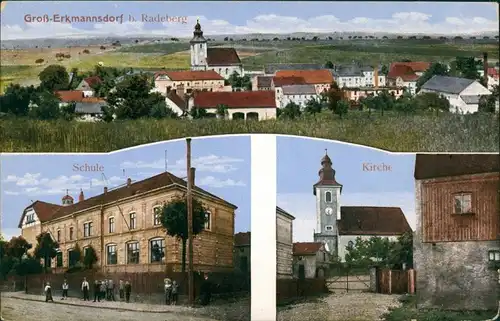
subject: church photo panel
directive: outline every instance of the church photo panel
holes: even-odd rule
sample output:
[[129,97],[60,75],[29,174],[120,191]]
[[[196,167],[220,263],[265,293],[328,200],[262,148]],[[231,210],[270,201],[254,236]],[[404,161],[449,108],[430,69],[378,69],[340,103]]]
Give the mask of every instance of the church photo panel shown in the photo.
[[[378,257],[362,257],[361,250],[371,243],[387,244],[396,241],[403,235],[411,235],[415,227],[415,212],[414,173],[415,154],[405,153],[393,153],[353,144],[319,139],[285,136],[277,136],[277,197],[276,201],[277,239],[277,304],[285,303],[300,297],[325,293],[325,289],[335,292],[370,291],[370,266],[378,260],[384,260],[383,254]],[[278,309],[277,320],[287,320],[298,313],[293,309]],[[357,274],[349,280],[348,273]],[[346,320],[356,315],[344,315]]]

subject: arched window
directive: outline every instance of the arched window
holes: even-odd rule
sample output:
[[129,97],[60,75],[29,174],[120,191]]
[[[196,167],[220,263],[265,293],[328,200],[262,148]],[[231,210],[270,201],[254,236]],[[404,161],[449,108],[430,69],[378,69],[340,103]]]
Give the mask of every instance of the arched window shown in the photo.
[[130,242],[126,244],[127,262],[127,264],[139,264],[140,250],[139,242],[137,241],[130,241]]
[[110,244],[106,245],[106,264],[109,265],[113,265],[117,264],[117,245],[115,244]]
[[68,268],[70,268],[76,265],[76,264],[80,259],[81,258],[77,257],[77,253],[73,250],[75,249],[69,249],[68,252]]
[[156,239],[151,239],[149,243],[150,251],[150,262],[152,263],[157,262],[161,262],[165,256],[165,239],[163,238],[154,238]]
[[325,194],[325,201],[329,203],[333,202],[332,201],[332,193],[328,191]]

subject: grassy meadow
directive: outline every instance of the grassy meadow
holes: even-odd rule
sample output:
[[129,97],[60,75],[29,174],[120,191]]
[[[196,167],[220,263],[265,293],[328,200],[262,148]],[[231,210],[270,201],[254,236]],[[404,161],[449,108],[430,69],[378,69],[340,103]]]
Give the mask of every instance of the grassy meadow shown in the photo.
[[[316,63],[323,64],[327,61],[342,64],[355,60],[370,64],[387,64],[405,59],[416,61],[449,61],[458,56],[474,56],[481,59],[483,52],[488,52],[491,63],[499,60],[498,43],[493,41],[463,42],[457,43],[438,40],[357,40],[324,40],[318,41],[306,40],[288,41],[284,40],[274,41],[246,41],[240,40],[221,42],[210,42],[209,46],[233,46],[238,52],[246,70],[261,70],[268,63]],[[0,81],[0,93],[10,83],[19,83],[23,85],[37,84],[39,71],[51,64],[61,64],[68,69],[77,68],[82,71],[92,70],[100,61],[106,66],[122,68],[153,69],[189,69],[189,44],[185,42],[169,42],[129,45],[115,48],[108,44],[103,44],[104,49],[99,46],[59,48],[40,48],[12,50],[2,50],[0,57],[1,72]],[[55,53],[64,53],[72,56],[60,61],[55,58]],[[45,59],[42,64],[35,64],[36,59]],[[88,54],[82,52],[86,49],[90,50]]]
[[25,119],[0,119],[0,151],[5,152],[107,152],[138,145],[177,138],[229,134],[262,133],[283,134],[324,138],[365,145],[391,151],[406,152],[418,151],[439,152],[499,152],[499,118],[491,115],[470,115],[464,116],[452,114],[432,115],[406,115],[386,113],[383,115],[376,113],[351,112],[342,120],[329,113],[292,120],[243,121],[210,119],[196,120],[146,120],[120,121],[109,123],[93,123],[58,121],[41,121]]

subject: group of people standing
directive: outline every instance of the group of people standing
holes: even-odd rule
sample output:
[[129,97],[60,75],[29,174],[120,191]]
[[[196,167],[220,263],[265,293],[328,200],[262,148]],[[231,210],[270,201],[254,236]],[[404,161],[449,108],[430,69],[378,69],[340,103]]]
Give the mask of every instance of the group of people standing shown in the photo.
[[[94,299],[93,302],[99,302],[102,300],[115,301],[115,285],[113,280],[95,280],[93,288]],[[131,285],[129,281],[119,280],[119,294],[120,300],[125,299],[126,303],[130,301]],[[90,301],[90,285],[86,278],[84,278],[81,285],[81,290],[83,294],[83,301]],[[46,282],[44,289],[46,302],[53,302],[52,290],[50,284],[50,282]],[[64,300],[68,298],[69,283],[65,279],[62,285],[62,296],[61,300]]]

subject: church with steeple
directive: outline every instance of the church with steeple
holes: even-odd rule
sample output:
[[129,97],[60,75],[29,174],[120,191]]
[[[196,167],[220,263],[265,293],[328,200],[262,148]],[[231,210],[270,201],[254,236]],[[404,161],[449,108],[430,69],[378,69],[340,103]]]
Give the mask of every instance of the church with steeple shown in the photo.
[[213,70],[226,79],[235,72],[240,75],[244,74],[242,63],[235,49],[231,48],[214,47],[212,48],[208,47],[208,42],[204,35],[200,24],[198,20],[194,28],[193,37],[190,42],[190,53],[191,61],[190,59],[191,70],[195,71],[204,70]]
[[343,190],[343,185],[338,182],[331,158],[325,149],[325,154],[321,159],[320,163],[321,167],[318,173],[319,179],[313,186],[313,193],[316,198],[316,228],[313,234],[314,242],[323,243],[326,249],[331,255],[344,261],[348,246],[353,246],[357,238],[368,239],[374,236],[385,237],[394,240],[403,233],[412,231],[401,208],[397,207],[363,206],[341,206],[341,197]]

